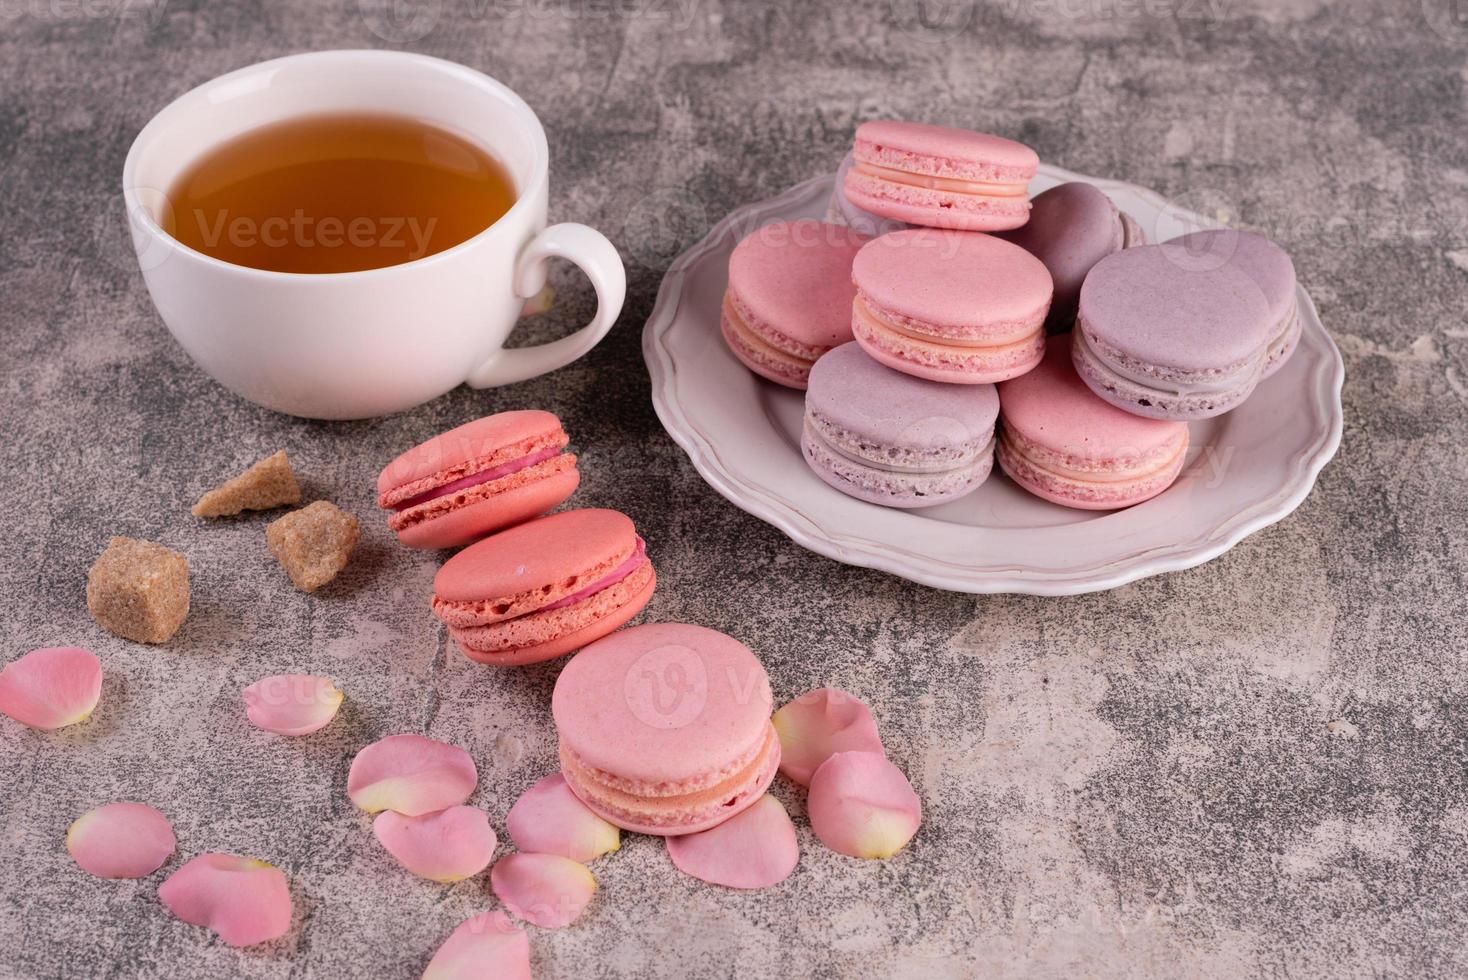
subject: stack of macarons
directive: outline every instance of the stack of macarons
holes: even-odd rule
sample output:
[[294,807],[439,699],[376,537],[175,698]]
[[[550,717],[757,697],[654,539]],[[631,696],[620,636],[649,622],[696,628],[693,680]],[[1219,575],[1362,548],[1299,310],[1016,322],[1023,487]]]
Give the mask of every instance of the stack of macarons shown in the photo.
[[1188,423],[1235,408],[1291,355],[1300,337],[1294,268],[1287,254],[1260,235],[1225,229],[1201,231],[1158,245],[1099,188],[1082,182],[1063,183],[1030,198],[1028,190],[1040,162],[1032,148],[997,136],[913,122],[875,121],[862,124],[838,173],[825,221],[779,222],[751,233],[732,252],[721,326],[733,354],[759,376],[806,392],[801,452],[820,479],[854,498],[895,508],[928,507],[958,499],[982,485],[997,461],[1011,480],[1045,500],[1089,510],[1130,506],[1166,490],[1183,470]]
[[657,581],[642,539],[627,516],[613,510],[580,508],[541,517],[570,497],[579,484],[576,456],[564,451],[570,440],[556,415],[543,411],[508,411],[476,420],[434,437],[400,455],[383,469],[378,482],[379,504],[392,512],[387,523],[406,547],[424,549],[469,546],[450,558],[435,576],[431,608],[468,658],[506,667],[537,662],[567,654],[619,628],[644,608]]

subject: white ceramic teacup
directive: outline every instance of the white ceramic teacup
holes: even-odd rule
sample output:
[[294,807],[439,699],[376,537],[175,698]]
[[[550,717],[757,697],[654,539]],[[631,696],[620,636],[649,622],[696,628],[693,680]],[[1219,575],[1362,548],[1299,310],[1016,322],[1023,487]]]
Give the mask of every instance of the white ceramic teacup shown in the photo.
[[[534,112],[506,85],[466,67],[426,56],[392,51],[331,51],[285,57],[232,72],[188,92],[162,110],[141,130],[125,161],[123,185],[133,238],[147,287],[164,322],[195,361],[222,385],[263,406],[299,416],[334,419],[361,418],[399,411],[431,399],[464,382],[478,388],[510,383],[548,372],[583,355],[605,335],[621,312],[626,273],[615,249],[602,234],[581,224],[547,224],[548,149],[544,131]],[[517,202],[495,224],[453,248],[401,264],[357,272],[330,274],[281,273],[226,263],[186,247],[163,231],[168,189],[206,151],[255,127],[303,116],[343,112],[387,113],[414,117],[458,133],[482,145],[504,165],[517,186]],[[503,349],[525,301],[542,290],[549,257],[567,258],[582,269],[594,285],[599,307],[591,322],[570,336],[532,348]]]

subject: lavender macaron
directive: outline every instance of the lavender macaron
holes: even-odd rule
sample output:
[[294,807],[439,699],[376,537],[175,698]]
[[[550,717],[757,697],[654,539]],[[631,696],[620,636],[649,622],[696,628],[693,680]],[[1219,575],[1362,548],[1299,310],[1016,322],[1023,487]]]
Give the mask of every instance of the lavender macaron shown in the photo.
[[1096,394],[1116,407],[1143,417],[1184,421],[1214,417],[1237,407],[1253,392],[1262,372],[1276,324],[1271,309],[1255,279],[1237,267],[1201,259],[1179,244],[1162,244],[1127,249],[1105,258],[1088,273],[1080,294],[1072,354],[1078,374]]
[[919,378],[889,369],[875,361],[855,342],[836,348],[817,361],[810,374],[801,444],[806,461],[821,479],[847,495],[868,502],[896,508],[922,508],[956,500],[977,489],[991,473],[994,453],[994,429],[1000,403],[994,384],[954,385]]
[[1118,251],[1146,243],[1146,236],[1139,224],[1114,204],[1109,197],[1093,185],[1081,181],[1058,184],[1032,198],[1029,221],[1022,227],[995,235],[1022,247],[1041,261],[1052,275],[1054,293],[1046,324],[1048,333],[1060,333],[1072,329],[1083,280],[1097,262]]
[[1261,235],[1230,229],[1207,229],[1171,239],[1169,243],[1184,247],[1200,262],[1233,265],[1255,280],[1269,305],[1272,324],[1269,348],[1260,380],[1269,377],[1283,366],[1298,345],[1302,329],[1296,297],[1296,274],[1291,257],[1281,248]]

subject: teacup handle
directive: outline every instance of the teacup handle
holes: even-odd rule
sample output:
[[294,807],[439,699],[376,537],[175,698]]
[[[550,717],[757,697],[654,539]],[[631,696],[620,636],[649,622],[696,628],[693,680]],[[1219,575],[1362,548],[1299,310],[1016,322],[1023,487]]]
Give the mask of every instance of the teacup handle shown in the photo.
[[596,313],[588,324],[568,336],[537,346],[501,350],[471,372],[466,383],[475,388],[498,386],[525,380],[559,368],[584,355],[610,330],[622,309],[626,288],[626,274],[621,258],[609,240],[599,232],[583,224],[563,223],[545,228],[533,238],[520,255],[514,275],[514,288],[520,297],[528,299],[540,291],[546,279],[546,264],[550,258],[564,258],[576,264],[592,282],[598,301]]

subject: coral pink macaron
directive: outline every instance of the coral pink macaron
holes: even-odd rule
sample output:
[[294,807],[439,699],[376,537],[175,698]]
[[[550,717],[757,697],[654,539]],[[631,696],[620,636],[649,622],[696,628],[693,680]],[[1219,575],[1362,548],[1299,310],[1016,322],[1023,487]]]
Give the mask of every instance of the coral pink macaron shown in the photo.
[[721,332],[732,353],[754,373],[785,386],[804,390],[811,365],[827,351],[852,339],[850,309],[855,290],[850,278],[853,259],[869,238],[848,227],[806,219],[768,224],[745,237],[730,255],[728,285],[721,311]]
[[700,626],[668,623],[638,626],[615,634],[584,649],[562,670],[553,693],[552,710],[559,737],[562,771],[568,786],[595,814],[628,831],[667,836],[691,833],[715,827],[756,803],[770,783],[780,761],[780,742],[771,721],[772,697],[767,674],[749,647],[726,635]]
[[843,191],[849,204],[879,216],[922,226],[979,231],[1007,230],[1023,226],[1029,215],[1028,185],[1038,170],[1038,155],[1029,146],[997,136],[944,126],[889,120],[865,122],[857,128],[852,152],[855,161],[844,179]]
[[967,384],[995,382],[1020,375],[1038,365],[1044,350],[1045,322],[1052,295],[1052,278],[1043,263],[1020,247],[986,234],[921,228],[895,232],[876,238],[862,248],[852,266],[857,293],[851,312],[854,337],[872,358],[898,371],[929,380]]
[[378,479],[379,506],[392,511],[388,524],[406,547],[425,549],[457,547],[550,510],[568,498],[580,482],[574,454],[563,452],[569,440],[557,416],[545,411],[527,410],[500,413],[461,425],[403,453],[384,468]]
[[558,513],[506,530],[470,546],[447,561],[435,577],[432,609],[467,656],[483,663],[510,666],[547,660],[577,649],[621,627],[644,607],[655,589],[656,575],[630,518],[614,510],[584,509]]
[[1174,483],[1184,463],[1190,435],[1184,422],[1149,419],[1129,413],[1097,397],[1075,371],[1070,354],[1072,335],[1057,335],[1049,340],[1045,357],[1039,368],[1000,385],[1001,427],[997,456],[1003,470],[1026,490],[1049,501],[1079,509],[1097,510],[1128,507],[1157,495]]

